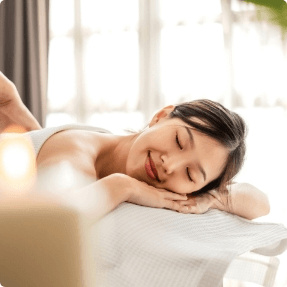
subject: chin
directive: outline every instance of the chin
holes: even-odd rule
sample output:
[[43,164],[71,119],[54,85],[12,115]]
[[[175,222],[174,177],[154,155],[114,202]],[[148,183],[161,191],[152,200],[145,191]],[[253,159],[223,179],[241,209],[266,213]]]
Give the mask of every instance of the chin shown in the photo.
[[136,171],[138,170],[128,170],[127,168],[126,173],[127,175],[140,181],[146,182],[145,178],[138,172]]

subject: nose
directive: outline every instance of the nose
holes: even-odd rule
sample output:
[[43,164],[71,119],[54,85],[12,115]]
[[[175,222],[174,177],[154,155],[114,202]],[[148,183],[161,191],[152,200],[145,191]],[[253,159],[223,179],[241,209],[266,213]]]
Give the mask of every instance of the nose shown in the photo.
[[185,161],[187,160],[182,157],[176,156],[172,156],[162,155],[161,157],[163,172],[168,175],[169,175],[181,169],[186,164]]

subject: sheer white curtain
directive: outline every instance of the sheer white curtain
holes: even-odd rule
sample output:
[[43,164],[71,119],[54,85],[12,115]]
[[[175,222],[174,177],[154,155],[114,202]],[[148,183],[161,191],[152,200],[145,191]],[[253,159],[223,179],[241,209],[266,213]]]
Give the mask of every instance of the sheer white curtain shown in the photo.
[[[266,22],[257,22],[255,6],[238,0],[205,0],[201,1],[175,0],[50,0],[50,11],[51,35],[49,65],[48,108],[47,126],[76,122],[103,127],[117,133],[124,133],[123,129],[141,129],[158,109],[165,105],[202,98],[206,98],[218,101],[242,115],[249,127],[249,134],[247,140],[247,157],[245,165],[237,180],[253,184],[268,194],[272,207],[270,215],[258,220],[280,222],[287,226],[287,189],[285,181],[287,173],[287,86],[284,81],[287,74],[286,51],[286,36],[282,35],[280,29]],[[283,255],[276,286],[286,286],[287,259]]]
[[49,66],[48,107],[50,112],[47,118],[47,126],[58,125],[63,123],[78,122],[91,125],[97,125],[119,133],[123,127],[138,128],[143,125],[143,113],[138,109],[139,95],[139,62],[138,25],[138,2],[133,0],[107,0],[103,1],[95,0],[51,0],[51,34]]

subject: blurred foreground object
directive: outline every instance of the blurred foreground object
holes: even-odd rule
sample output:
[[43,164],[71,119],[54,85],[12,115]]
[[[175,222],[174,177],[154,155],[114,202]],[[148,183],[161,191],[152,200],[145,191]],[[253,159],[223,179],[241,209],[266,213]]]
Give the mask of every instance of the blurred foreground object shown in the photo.
[[38,287],[48,287],[52,286],[63,287],[93,287],[93,282],[89,276],[93,275],[90,269],[92,266],[89,260],[89,236],[84,224],[79,213],[73,208],[63,205],[52,198],[36,195],[32,198],[31,196],[24,197],[21,201],[17,199],[11,200],[6,199],[1,201],[0,206],[0,228],[1,232],[0,241],[0,279],[2,286],[17,287],[21,286]]
[[[0,134],[0,228],[1,232],[0,241],[0,281],[3,286],[16,287],[22,286],[37,287],[48,287],[52,286],[63,287],[94,287],[92,258],[90,236],[90,229],[80,208],[85,209],[85,204],[81,203],[81,208],[70,200],[65,200],[61,189],[67,189],[62,177],[66,176],[66,182],[72,182],[71,188],[77,185],[77,181],[81,178],[81,183],[84,184],[84,176],[77,175],[76,171],[71,172],[71,167],[64,165],[55,168],[58,177],[56,178],[61,188],[51,184],[56,173],[49,174],[46,170],[41,171],[37,181],[36,162],[33,147],[27,135],[15,132],[21,132],[20,128],[10,130],[10,133]],[[43,190],[37,189],[42,186]]]
[[277,25],[281,27],[283,33],[287,33],[287,6],[286,1],[282,0],[239,0],[241,1],[255,4],[257,7],[257,16],[259,20],[266,20],[271,23]]
[[35,155],[33,147],[31,140],[27,137],[23,136],[19,137],[18,134],[25,133],[26,131],[23,127],[15,125],[10,125],[5,129],[3,134],[0,137],[0,194],[4,194],[11,196],[19,196],[25,193],[30,190],[33,186],[35,182],[36,176],[36,162]]

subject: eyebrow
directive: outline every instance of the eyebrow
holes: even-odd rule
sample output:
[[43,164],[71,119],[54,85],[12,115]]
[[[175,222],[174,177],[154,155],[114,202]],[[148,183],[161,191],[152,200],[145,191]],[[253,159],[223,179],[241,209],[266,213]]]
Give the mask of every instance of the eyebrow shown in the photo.
[[[193,144],[194,140],[192,133],[188,127],[186,125],[185,128],[188,134],[190,139],[190,144],[192,148],[192,142]],[[202,174],[204,178],[204,181],[206,181],[206,173],[200,164],[197,164],[197,166]]]

